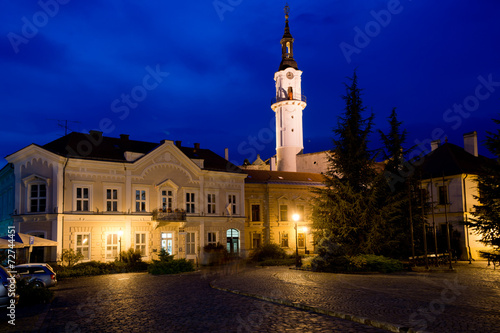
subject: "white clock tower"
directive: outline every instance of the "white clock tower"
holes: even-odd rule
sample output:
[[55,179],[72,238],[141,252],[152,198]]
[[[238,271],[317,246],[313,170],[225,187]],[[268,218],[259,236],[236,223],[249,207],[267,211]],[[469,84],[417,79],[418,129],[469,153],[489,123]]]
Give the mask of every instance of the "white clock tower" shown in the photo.
[[285,19],[286,17],[285,31],[280,43],[282,48],[282,58],[279,69],[275,74],[274,79],[276,83],[276,97],[273,99],[271,107],[276,115],[276,149],[277,153],[276,164],[278,171],[287,171],[296,172],[297,168],[296,163],[296,155],[303,151],[303,139],[302,116],[303,109],[306,107],[306,99],[301,90],[301,79],[302,71],[298,70],[297,64],[293,57],[293,44],[294,40],[290,32],[288,20],[289,15],[289,7],[285,6]]

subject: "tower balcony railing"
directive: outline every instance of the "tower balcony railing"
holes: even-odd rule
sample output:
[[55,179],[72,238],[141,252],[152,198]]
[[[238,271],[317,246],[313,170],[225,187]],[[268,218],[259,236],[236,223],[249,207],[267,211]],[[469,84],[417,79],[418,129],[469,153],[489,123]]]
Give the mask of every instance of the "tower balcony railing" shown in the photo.
[[289,100],[294,100],[301,101],[307,103],[307,99],[305,95],[299,94],[294,93],[292,97],[292,95],[283,96],[279,96],[272,98],[271,103],[271,105],[282,101]]

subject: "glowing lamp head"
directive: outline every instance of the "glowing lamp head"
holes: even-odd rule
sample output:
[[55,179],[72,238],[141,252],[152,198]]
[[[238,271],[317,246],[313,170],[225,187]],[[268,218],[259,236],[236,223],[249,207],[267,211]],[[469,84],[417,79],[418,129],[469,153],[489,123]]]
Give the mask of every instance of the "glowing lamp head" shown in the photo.
[[293,213],[292,218],[295,222],[299,221],[300,217],[299,214],[294,214]]

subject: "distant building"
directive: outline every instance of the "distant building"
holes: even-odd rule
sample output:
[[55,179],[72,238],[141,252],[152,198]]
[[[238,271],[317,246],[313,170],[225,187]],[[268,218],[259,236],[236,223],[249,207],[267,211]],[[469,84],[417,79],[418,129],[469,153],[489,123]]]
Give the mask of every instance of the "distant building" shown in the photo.
[[437,233],[438,253],[448,252],[446,222],[450,223],[450,230],[451,246],[454,253],[459,259],[466,260],[470,258],[479,259],[479,251],[489,250],[479,241],[481,237],[463,223],[470,220],[474,205],[480,204],[476,198],[479,195],[476,180],[484,165],[492,162],[491,160],[478,154],[477,133],[473,132],[464,135],[464,148],[447,142],[441,145],[438,140],[432,143],[432,151],[424,157],[421,168],[422,172],[422,187],[425,191],[429,203],[433,203],[435,209],[427,212],[427,221],[429,228],[427,243],[429,253],[433,253],[435,249],[433,230],[434,225]]
[[[312,211],[311,199],[313,195],[311,189],[315,187],[323,187],[323,176],[319,174],[309,173],[254,170],[245,170],[248,175],[245,181],[245,201],[246,213],[245,230],[248,249],[252,250],[264,244],[274,243],[280,245],[286,252],[293,253],[298,248],[300,254],[304,254],[306,250],[312,253],[315,247],[311,217]],[[293,220],[293,214],[297,214],[298,220]]]
[[244,220],[244,180],[246,176],[238,168],[208,149],[202,149],[198,143],[191,147],[184,147],[179,143],[165,140],[160,143],[154,143],[130,140],[128,135],[122,135],[118,138],[106,137],[100,132],[91,130],[90,134],[72,133],[43,146],[33,144],[6,157],[9,167],[14,169],[14,213],[13,218],[16,231],[50,239],[59,242],[57,248],[40,248],[35,255],[42,261],[53,261],[63,249],[72,249],[83,254],[86,260],[111,261],[117,258],[120,250],[136,249],[141,251],[145,260],[155,259],[162,248],[178,257],[198,262],[203,260],[203,247],[208,244],[223,243],[230,252],[245,256]]
[[15,179],[14,174],[14,170],[12,165],[7,164],[0,171],[0,232],[0,236],[4,236],[7,235],[9,226],[13,226],[13,221],[12,216],[14,213],[15,206],[14,205],[14,196],[15,198],[14,187]]

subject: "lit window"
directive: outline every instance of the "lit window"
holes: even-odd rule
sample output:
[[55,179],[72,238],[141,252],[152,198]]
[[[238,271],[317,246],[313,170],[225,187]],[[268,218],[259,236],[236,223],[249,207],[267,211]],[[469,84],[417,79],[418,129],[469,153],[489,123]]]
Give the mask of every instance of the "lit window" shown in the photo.
[[90,234],[77,234],[76,237],[76,253],[81,253],[83,256],[83,260],[90,260]]
[[135,236],[135,250],[139,250],[142,256],[146,256],[146,233],[136,233]]
[[282,233],[281,234],[281,247],[288,247],[288,233],[284,232]]
[[116,234],[109,234],[107,235],[106,244],[106,259],[117,259],[119,254],[118,253],[118,240],[119,236],[115,233]]

